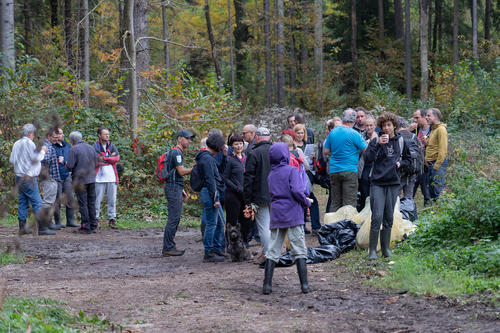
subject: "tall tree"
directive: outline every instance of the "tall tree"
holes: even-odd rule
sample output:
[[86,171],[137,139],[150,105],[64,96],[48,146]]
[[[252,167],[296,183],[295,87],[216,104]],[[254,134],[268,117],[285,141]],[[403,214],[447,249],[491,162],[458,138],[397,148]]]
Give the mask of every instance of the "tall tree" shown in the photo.
[[456,67],[458,64],[459,59],[458,52],[458,27],[459,13],[458,9],[459,4],[459,0],[454,0],[454,6],[453,11],[454,15],[453,34],[453,63]]
[[277,38],[278,36],[277,45],[277,65],[278,69],[277,78],[277,103],[279,107],[283,107],[285,104],[285,71],[284,62],[285,58],[284,31],[284,11],[283,0],[275,0],[277,4]]
[[420,0],[420,51],[421,73],[421,87],[420,98],[422,102],[426,103],[427,100],[426,97],[428,86],[428,79],[429,73],[428,68],[427,37],[427,12],[428,0]]
[[472,36],[473,56],[474,60],[478,60],[477,43],[477,32],[478,34],[477,27],[477,0],[472,0],[472,29],[473,31]]
[[0,0],[0,67],[6,67],[15,68],[15,61],[14,30],[15,26],[14,19],[14,0]]
[[295,5],[295,1],[289,1],[289,20],[290,24],[289,29],[290,33],[289,34],[290,38],[289,43],[289,56],[290,60],[289,67],[289,71],[290,91],[289,95],[290,99],[290,105],[291,107],[295,106],[295,98],[296,80],[297,58],[295,47],[294,28],[294,24],[293,26],[292,20],[294,16]]
[[[309,32],[309,0],[302,0],[302,32],[300,48],[300,57],[301,67],[300,71],[301,79],[300,77],[301,84],[301,88],[304,92],[307,87],[309,70],[308,68],[309,58],[309,48],[308,44]],[[304,101],[305,100],[301,99],[302,103],[304,107]]]
[[25,49],[26,54],[30,54],[31,52],[31,40],[33,36],[33,24],[31,12],[30,0],[24,0],[23,4],[22,9],[24,24],[24,34],[23,41]]
[[395,24],[396,40],[402,40],[404,37],[404,28],[403,17],[402,0],[394,0],[394,8]]
[[428,40],[427,46],[429,50],[430,49],[432,45],[432,12],[433,14],[432,7],[432,0],[427,0],[428,6],[427,16],[428,30],[427,32]]
[[352,31],[351,50],[352,56],[353,78],[353,84],[354,88],[358,88],[358,84],[357,61],[357,45],[356,41],[357,37],[357,31],[356,8],[356,0],[351,0],[351,23]]
[[235,53],[236,69],[236,79],[241,82],[245,68],[244,63],[246,58],[246,54],[243,50],[243,45],[248,41],[251,36],[249,32],[249,27],[245,20],[246,16],[245,9],[245,0],[234,0],[236,28],[234,29],[235,47],[236,55]]
[[64,24],[65,42],[66,59],[68,68],[73,68],[74,64],[73,50],[72,37],[72,0],[65,0]]
[[411,65],[411,29],[410,2],[409,0],[405,0],[405,61],[406,83],[406,89],[407,101],[411,101],[412,96]]
[[138,97],[138,103],[140,101],[143,91],[149,84],[147,73],[150,69],[149,39],[139,39],[142,37],[148,37],[149,27],[148,15],[149,9],[148,0],[135,0],[134,11],[134,18],[133,22],[134,26],[134,31],[136,58],[136,64],[135,68],[137,72]]
[[[437,51],[438,45],[439,34],[438,33],[440,24],[442,23],[442,14],[441,16],[442,10],[442,5],[441,0],[435,0],[434,7],[435,16],[433,34],[433,38],[432,51],[435,52]],[[430,48],[430,43],[429,46]]]
[[59,25],[58,12],[58,0],[50,0],[51,16],[51,27],[53,28]]
[[315,0],[315,12],[314,35],[315,42],[314,47],[315,67],[316,73],[317,85],[320,90],[323,86],[323,25],[323,18],[322,14],[323,0]]
[[269,18],[270,11],[269,4],[269,0],[263,0],[264,12],[264,29],[265,49],[264,54],[265,52],[265,80],[266,100],[266,104],[269,108],[272,104],[272,89],[271,64],[271,58],[270,27],[270,16]]
[[228,18],[229,22],[228,26],[229,30],[229,35],[230,55],[230,59],[231,75],[232,91],[232,95],[235,96],[235,88],[234,67],[233,51],[232,34],[232,29],[231,8],[231,2],[232,1],[228,0]]
[[137,138],[138,118],[138,93],[136,63],[136,54],[134,28],[134,0],[126,0],[124,8],[124,16],[126,32],[125,33],[126,40],[125,44],[131,68],[128,75],[129,85],[130,93],[129,91],[128,109],[130,128],[130,135],[133,142]]
[[485,0],[485,18],[484,25],[485,37],[484,37],[486,44],[486,50],[488,50],[488,45],[490,41],[491,19],[491,13],[492,9],[491,4],[491,0]]
[[207,30],[211,46],[212,57],[213,59],[216,73],[217,79],[220,85],[222,84],[220,80],[221,80],[221,73],[220,69],[217,55],[217,51],[211,23],[210,14],[209,0],[205,0],[205,15],[207,27]]
[[87,109],[89,106],[90,98],[89,94],[90,74],[89,70],[90,68],[90,50],[89,19],[89,13],[88,0],[82,0],[81,5],[81,12],[83,24],[83,43],[82,66],[84,86],[83,95],[84,104]]
[[165,41],[168,39],[168,26],[167,17],[166,4],[162,2],[162,13],[163,33],[163,39],[165,40],[164,45],[164,55],[166,71],[166,80],[168,83],[168,76],[170,68],[170,58],[169,43]]
[[378,11],[379,31],[379,35],[381,51],[381,55],[383,53],[382,48],[383,50],[382,43],[384,36],[384,13],[383,0],[378,0]]

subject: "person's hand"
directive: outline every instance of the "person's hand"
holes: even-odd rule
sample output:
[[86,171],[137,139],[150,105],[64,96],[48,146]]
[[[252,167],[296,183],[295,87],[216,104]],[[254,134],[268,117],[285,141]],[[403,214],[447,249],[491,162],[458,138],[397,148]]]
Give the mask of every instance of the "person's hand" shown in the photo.
[[182,198],[183,202],[187,202],[189,197],[188,197],[187,193],[183,190],[182,194]]
[[411,132],[415,130],[418,126],[419,125],[415,122],[411,123],[408,127],[407,130]]
[[114,152],[110,155],[113,156],[117,155],[116,154],[116,152]]
[[428,138],[429,137],[425,136],[423,137],[422,138],[422,142],[424,145],[425,146],[429,145],[428,144]]
[[370,140],[375,139],[378,135],[376,131],[373,131],[370,137]]
[[384,134],[380,137],[379,142],[380,145],[387,144],[389,140],[389,136],[388,134]]
[[220,205],[220,202],[215,202],[214,205],[215,208],[218,209]]
[[308,198],[308,199],[312,204],[314,200],[310,198]]
[[397,167],[399,170],[400,166],[400,162],[397,162]]
[[228,152],[228,147],[229,146],[225,145],[223,151],[223,155],[226,156],[227,156]]
[[48,148],[46,146],[42,146],[41,150],[45,152],[46,154],[48,150]]

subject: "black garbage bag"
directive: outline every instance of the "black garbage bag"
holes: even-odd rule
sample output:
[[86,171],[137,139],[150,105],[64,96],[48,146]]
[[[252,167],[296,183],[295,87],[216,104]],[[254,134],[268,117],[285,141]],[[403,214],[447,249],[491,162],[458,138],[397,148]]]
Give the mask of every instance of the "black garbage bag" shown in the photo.
[[321,245],[333,245],[339,248],[342,254],[343,253],[354,248],[356,244],[356,236],[360,228],[361,227],[351,220],[345,219],[337,222],[324,225],[318,230],[318,240]]
[[400,211],[402,214],[403,219],[408,220],[412,222],[418,219],[417,211],[417,207],[416,204],[413,199],[409,198],[403,198],[401,199],[400,200]]
[[[314,248],[307,248],[307,255],[308,257],[306,263],[311,264],[319,263],[338,258],[340,256],[341,252],[339,248],[333,245],[324,245]],[[290,251],[286,251],[288,252],[281,254],[278,263],[275,264],[275,267],[288,267],[294,265],[295,261],[292,259]],[[265,267],[265,261],[259,265],[260,269]]]

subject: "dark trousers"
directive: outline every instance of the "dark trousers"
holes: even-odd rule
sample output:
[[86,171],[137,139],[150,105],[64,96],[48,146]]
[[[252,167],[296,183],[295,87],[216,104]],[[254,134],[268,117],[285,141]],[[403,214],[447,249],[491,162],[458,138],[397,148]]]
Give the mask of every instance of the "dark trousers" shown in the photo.
[[358,173],[349,171],[341,171],[343,172],[331,173],[330,178],[331,186],[330,195],[332,198],[331,208],[330,212],[335,212],[344,206],[349,205],[356,207],[357,202],[358,180]]
[[382,229],[387,230],[392,229],[394,214],[394,210],[398,195],[399,185],[373,186],[372,184],[370,195],[370,207],[372,212],[371,223],[371,231],[379,231],[382,224]]
[[81,189],[76,191],[76,194],[79,206],[79,210],[81,215],[82,220],[81,227],[83,229],[92,230],[97,228],[96,215],[95,205],[96,197],[95,187],[95,183],[91,183],[89,184],[85,184],[81,186]]
[[244,243],[248,243],[248,239],[251,226],[251,221],[249,218],[245,218],[243,211],[245,207],[244,200],[236,197],[231,193],[229,191],[225,190],[224,200],[225,204],[224,204],[226,211],[226,226],[229,224],[234,226],[238,223],[240,224],[241,236]]
[[364,208],[366,203],[366,199],[370,196],[370,179],[369,175],[371,170],[371,167],[365,167],[362,172],[362,176],[358,179],[359,185],[359,190],[360,194],[357,207],[358,212],[361,212]]
[[72,184],[70,177],[69,177],[64,180],[58,181],[58,190],[56,200],[56,208],[54,214],[54,220],[57,224],[61,224],[60,217],[60,209],[61,205],[60,201],[63,193],[66,195],[66,205],[65,203],[66,211],[66,221],[70,224],[74,223],[74,213],[73,204],[74,198]]
[[176,249],[176,244],[174,240],[181,217],[182,211],[182,194],[183,188],[170,186],[165,186],[164,191],[167,201],[168,213],[168,217],[166,226],[164,232],[163,247],[163,251],[172,251]]
[[429,194],[431,199],[433,200],[439,197],[440,193],[441,193],[445,186],[445,179],[446,171],[448,164],[446,157],[438,170],[434,170],[434,166],[435,162],[431,162],[432,164],[429,168],[428,174],[429,180]]
[[[310,207],[309,206],[311,221],[311,228],[315,230],[317,230],[321,228],[319,212],[319,206],[318,201],[313,192],[311,192],[309,198],[311,198],[313,201]],[[312,173],[308,172],[307,174],[312,184],[313,177]],[[307,215],[307,209],[308,208],[304,209],[304,222]]]
[[428,172],[421,172],[421,173],[417,175],[413,190],[413,197],[414,199],[417,192],[419,186],[421,187],[421,191],[424,198],[424,205],[427,205],[430,199],[429,186],[428,188],[429,182],[429,177]]

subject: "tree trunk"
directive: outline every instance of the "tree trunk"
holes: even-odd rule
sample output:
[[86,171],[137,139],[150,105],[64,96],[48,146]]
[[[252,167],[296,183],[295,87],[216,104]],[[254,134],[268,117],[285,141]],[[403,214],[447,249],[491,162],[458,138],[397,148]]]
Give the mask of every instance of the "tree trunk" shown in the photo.
[[129,111],[130,135],[133,143],[137,137],[138,119],[138,91],[136,65],[136,57],[134,29],[134,11],[135,7],[134,0],[126,0],[124,10],[124,16],[126,32],[125,31],[126,38],[125,45],[129,56],[131,69],[129,71],[129,85],[130,89],[128,111]]
[[297,61],[295,49],[294,28],[292,21],[294,12],[294,2],[290,1],[289,13],[290,31],[289,51],[290,57],[289,69],[290,91],[290,106],[293,108],[295,105],[295,99],[296,79],[295,70],[296,72]]
[[25,49],[25,52],[28,56],[31,52],[31,40],[33,36],[33,26],[31,16],[31,11],[30,0],[24,0],[22,12],[23,12],[24,26],[24,41],[23,41]]
[[[434,8],[435,16],[434,24],[433,37],[432,51],[435,52],[437,51],[438,43],[438,33],[439,25],[441,22],[441,18],[440,14],[441,10],[441,5],[440,0],[435,0],[435,4]],[[430,48],[430,43],[429,46]]]
[[65,0],[65,12],[64,23],[65,43],[66,59],[68,68],[72,69],[74,65],[74,61],[72,39],[72,0]]
[[0,52],[4,52],[1,57],[0,62],[1,67],[6,67],[15,68],[15,49],[14,30],[15,26],[14,17],[14,0],[0,0]]
[[353,78],[353,87],[356,88],[358,87],[358,83],[357,62],[357,48],[356,44],[357,34],[356,9],[356,0],[351,0],[351,12],[352,34],[351,48],[352,56]]
[[453,63],[456,67],[457,66],[459,61],[458,50],[458,22],[459,16],[458,9],[459,3],[458,5],[459,0],[454,0],[454,7],[453,11],[454,15],[453,36]]
[[[135,46],[136,56],[136,65],[134,68],[136,69],[138,93],[137,98],[137,103],[139,105],[143,90],[149,85],[149,81],[147,73],[150,69],[149,39],[143,39]],[[148,36],[149,27],[148,14],[149,11],[148,0],[135,0],[134,13],[134,18],[133,22],[134,26],[134,40],[136,41],[143,37]]]
[[323,85],[323,31],[323,18],[322,14],[323,0],[315,0],[315,13],[314,34],[315,44],[314,49],[315,65],[317,85],[321,94]]
[[278,62],[279,64],[278,55],[278,1],[280,0],[274,0],[274,10],[272,19],[274,22],[274,77],[274,86],[275,90],[274,94],[275,98],[274,104],[278,104]]
[[[166,71],[166,81],[168,84],[169,80],[168,75],[169,75],[170,65],[170,63],[169,43],[165,42],[164,45],[164,55]],[[168,25],[167,18],[166,5],[162,3],[162,10],[163,30],[163,39],[166,40],[168,39]]]
[[278,69],[277,82],[277,103],[279,107],[283,107],[285,104],[285,88],[284,90],[285,82],[285,71],[284,62],[285,58],[284,31],[284,11],[283,0],[275,0],[277,4],[277,33],[278,37],[277,44],[277,58],[278,60],[277,65]]
[[378,0],[378,13],[379,29],[380,49],[381,57],[383,57],[383,47],[382,45],[384,37],[384,15],[383,0]]
[[472,36],[473,52],[473,56],[474,60],[478,61],[477,42],[477,0],[472,0],[472,26],[473,32]]
[[405,0],[405,60],[406,82],[406,90],[407,100],[411,102],[412,95],[411,66],[411,26],[410,2],[409,0]]
[[50,0],[51,16],[51,27],[53,28],[59,25],[58,14],[58,0]]
[[[121,104],[127,111],[130,115],[129,109],[130,89],[130,71],[131,71],[129,59],[123,50],[120,57],[120,77],[125,76],[125,80],[122,81],[123,91],[118,91],[119,100]],[[117,3],[119,15],[119,31],[120,49],[125,50],[126,45],[124,38],[125,34],[127,30],[127,24],[125,12],[125,7],[123,1],[118,1]]]
[[[309,6],[309,0],[302,0],[303,8],[302,7],[303,15],[303,19],[302,26],[303,24],[300,50],[300,54],[301,68],[300,72],[301,78],[301,88],[304,92],[307,88],[309,70],[308,68],[309,54],[308,42],[309,28],[308,24]],[[304,101],[302,98],[302,103],[304,106]]]
[[402,1],[400,0],[394,0],[394,6],[395,24],[396,36],[396,40],[403,40],[404,36],[404,29],[403,16]]
[[241,82],[245,68],[244,62],[246,58],[246,53],[243,52],[243,45],[247,42],[250,37],[249,28],[247,24],[243,22],[245,18],[245,9],[244,11],[245,0],[234,0],[236,27],[234,30],[235,46],[236,55],[235,53],[236,67],[236,79]]
[[232,91],[232,95],[234,98],[235,94],[235,85],[234,64],[233,53],[232,32],[232,28],[231,7],[231,2],[232,1],[228,0],[228,9],[229,29],[229,35],[230,55],[230,61],[231,73]]
[[210,15],[209,0],[205,0],[205,14],[207,26],[207,31],[209,36],[210,44],[211,44],[212,56],[214,63],[217,79],[222,88],[221,77],[221,73],[218,61],[217,55],[217,51],[215,41],[212,30]]
[[89,49],[90,45],[89,36],[89,19],[88,10],[89,12],[88,4],[88,0],[82,0],[82,9],[81,13],[83,21],[83,67],[82,65],[84,86],[83,95],[84,106],[88,109],[90,100],[89,93],[89,84],[90,80],[89,71],[90,63],[89,56],[90,58]]
[[485,17],[484,26],[485,36],[484,38],[486,43],[485,44],[485,51],[488,52],[489,44],[490,40],[491,20],[491,0],[485,0]]
[[421,87],[420,98],[423,103],[426,103],[427,99],[426,98],[428,86],[428,67],[427,60],[428,62],[427,45],[427,10],[428,0],[420,0],[420,52],[421,60]]
[[427,33],[428,39],[427,47],[430,49],[432,45],[432,0],[427,0],[428,8],[427,20],[428,22],[428,29]]
[[266,104],[269,108],[272,104],[272,88],[271,65],[271,54],[270,31],[270,20],[269,15],[270,11],[269,4],[269,0],[263,0],[264,10],[264,28],[265,50],[265,76],[266,98]]

